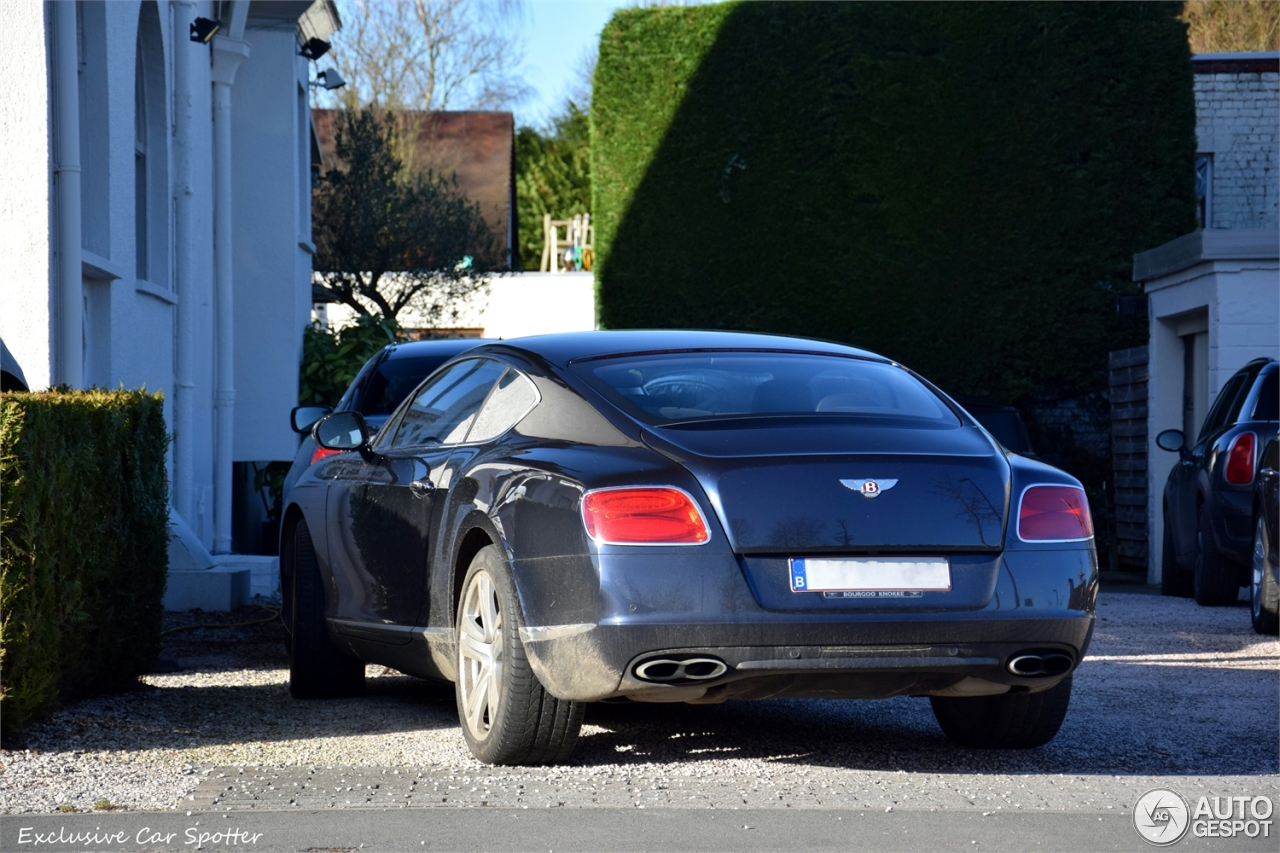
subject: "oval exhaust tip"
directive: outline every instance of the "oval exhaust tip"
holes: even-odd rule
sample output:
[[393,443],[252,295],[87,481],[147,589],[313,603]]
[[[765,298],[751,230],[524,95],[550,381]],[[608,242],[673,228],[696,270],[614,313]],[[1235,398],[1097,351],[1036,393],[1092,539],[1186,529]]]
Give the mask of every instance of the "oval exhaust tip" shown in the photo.
[[1073,658],[1066,654],[1054,652],[1046,653],[1026,653],[1015,656],[1008,661],[1007,668],[1012,674],[1022,677],[1051,677],[1064,674],[1070,670],[1074,664]]
[[654,658],[638,664],[633,671],[636,677],[642,680],[660,683],[670,683],[711,680],[724,674],[728,668],[724,662],[709,656],[683,659],[663,658]]

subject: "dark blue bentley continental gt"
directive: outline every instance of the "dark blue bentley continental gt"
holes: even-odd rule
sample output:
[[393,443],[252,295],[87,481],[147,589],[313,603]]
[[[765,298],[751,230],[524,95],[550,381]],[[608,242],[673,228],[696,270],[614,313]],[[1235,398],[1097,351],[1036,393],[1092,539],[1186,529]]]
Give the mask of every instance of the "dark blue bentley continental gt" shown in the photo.
[[576,742],[586,703],[603,700],[704,703],[776,697],[877,698],[927,695],[944,733],[964,746],[1034,748],[1055,737],[1068,707],[1072,675],[1087,650],[1094,622],[1097,568],[1090,512],[1080,483],[1060,470],[1005,450],[964,410],[922,378],[888,359],[846,346],[795,338],[730,333],[641,331],[557,335],[485,344],[453,358],[411,393],[375,436],[356,412],[335,413],[315,425],[317,443],[340,452],[311,466],[287,496],[281,569],[291,647],[291,691],[299,698],[349,694],[362,688],[365,662],[454,683],[463,735],[475,756],[490,763],[550,763],[566,759]]

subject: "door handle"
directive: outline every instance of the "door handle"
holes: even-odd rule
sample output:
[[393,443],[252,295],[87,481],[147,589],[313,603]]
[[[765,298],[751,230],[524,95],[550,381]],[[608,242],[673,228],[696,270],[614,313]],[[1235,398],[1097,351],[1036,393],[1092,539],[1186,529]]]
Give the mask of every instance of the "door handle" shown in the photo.
[[414,497],[425,498],[432,492],[434,488],[430,481],[425,479],[413,480],[409,485],[409,490]]

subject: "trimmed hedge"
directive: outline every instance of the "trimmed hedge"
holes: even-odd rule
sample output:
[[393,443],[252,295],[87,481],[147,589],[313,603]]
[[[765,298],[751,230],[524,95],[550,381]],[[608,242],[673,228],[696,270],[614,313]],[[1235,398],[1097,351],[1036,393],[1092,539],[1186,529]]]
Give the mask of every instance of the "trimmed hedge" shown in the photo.
[[162,599],[168,570],[167,487],[165,476],[166,435],[161,395],[137,391],[55,391],[0,395],[0,626],[0,721],[4,735],[12,736],[62,703],[125,686],[153,664],[161,648]]
[[1179,3],[751,3],[621,10],[602,32],[592,107],[592,169],[600,315],[604,327],[724,328],[788,333],[851,342],[908,363],[952,393],[1017,402],[1036,389],[1066,395],[1105,386],[1106,352],[1146,341],[1146,319],[1117,316],[1117,296],[1141,292],[1131,281],[1132,256],[1195,229],[1195,118],[1189,53]]

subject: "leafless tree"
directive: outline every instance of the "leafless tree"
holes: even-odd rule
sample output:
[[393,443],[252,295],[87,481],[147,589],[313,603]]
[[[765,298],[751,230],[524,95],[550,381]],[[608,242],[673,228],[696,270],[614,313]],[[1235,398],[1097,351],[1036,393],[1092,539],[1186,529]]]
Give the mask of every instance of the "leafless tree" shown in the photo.
[[372,107],[379,111],[467,109],[492,109],[513,106],[530,92],[516,72],[524,56],[520,28],[525,10],[520,0],[341,0],[339,6],[344,26],[334,37],[332,58],[348,85],[336,94],[320,95],[321,106]]

